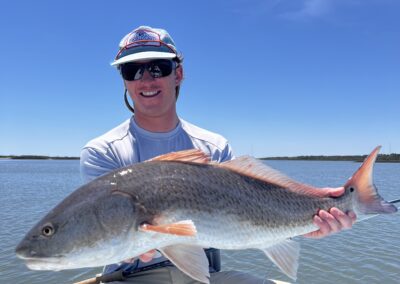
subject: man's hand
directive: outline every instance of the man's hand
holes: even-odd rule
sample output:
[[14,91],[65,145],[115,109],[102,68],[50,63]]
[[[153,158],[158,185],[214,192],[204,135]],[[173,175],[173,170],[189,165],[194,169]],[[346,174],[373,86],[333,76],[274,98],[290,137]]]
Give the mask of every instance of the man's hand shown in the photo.
[[155,250],[151,250],[139,256],[140,261],[145,262],[150,262],[156,254],[158,252]]
[[[155,250],[151,250],[139,256],[140,261],[145,262],[150,262],[156,254],[158,252]],[[128,263],[132,263],[137,259],[135,258],[132,258],[124,260],[124,262]]]
[[[350,229],[356,220],[356,215],[353,211],[349,211],[347,214],[343,212],[337,208],[333,207],[328,212],[324,210],[320,210],[316,216],[314,216],[313,221],[315,225],[319,227],[319,230],[304,235],[304,237],[313,238],[322,238],[334,233],[336,233],[342,230]],[[337,197],[341,196],[344,192],[343,186],[338,188],[326,188],[327,193],[327,197]]]

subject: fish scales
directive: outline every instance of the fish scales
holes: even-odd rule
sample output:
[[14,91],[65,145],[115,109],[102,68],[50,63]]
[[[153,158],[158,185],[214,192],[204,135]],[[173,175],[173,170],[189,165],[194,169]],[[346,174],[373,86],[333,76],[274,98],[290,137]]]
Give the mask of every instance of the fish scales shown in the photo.
[[347,194],[339,198],[320,198],[310,197],[295,193],[279,186],[210,165],[192,164],[177,162],[148,162],[132,168],[130,172],[120,177],[118,183],[117,189],[137,197],[137,201],[145,208],[147,213],[139,222],[152,221],[145,219],[154,216],[161,215],[165,212],[173,212],[177,210],[186,212],[186,218],[195,219],[196,214],[205,213],[212,215],[234,216],[237,221],[251,224],[256,227],[273,228],[291,228],[302,227],[312,224],[312,217],[321,209],[327,209],[335,206],[345,210],[351,209],[351,201]]

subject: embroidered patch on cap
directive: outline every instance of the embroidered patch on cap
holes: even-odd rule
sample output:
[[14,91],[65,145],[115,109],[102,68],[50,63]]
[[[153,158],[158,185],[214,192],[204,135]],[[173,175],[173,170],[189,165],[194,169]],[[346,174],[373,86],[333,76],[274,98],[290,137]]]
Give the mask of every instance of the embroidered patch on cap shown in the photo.
[[[144,30],[137,30],[133,32],[128,36],[123,44],[125,46],[129,44],[130,46],[143,45],[160,45],[160,41],[161,41],[160,35],[155,32],[142,29]],[[150,41],[151,42],[146,42],[146,41]]]
[[110,65],[116,66],[128,62],[138,61],[144,59],[167,59],[178,58],[181,62],[183,59],[181,53],[177,51],[175,44],[166,30],[162,29],[153,28],[146,26],[140,26],[123,37],[119,45],[119,50],[114,60]]

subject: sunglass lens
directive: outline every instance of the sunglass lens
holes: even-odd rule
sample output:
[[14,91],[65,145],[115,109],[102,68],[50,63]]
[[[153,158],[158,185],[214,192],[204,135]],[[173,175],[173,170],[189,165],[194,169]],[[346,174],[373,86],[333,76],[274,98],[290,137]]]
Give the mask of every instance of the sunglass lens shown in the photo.
[[148,71],[149,71],[153,78],[158,78],[167,76],[171,74],[173,67],[173,62],[169,60],[155,60],[157,61],[150,62],[148,67]]
[[133,63],[126,63],[121,65],[121,72],[122,78],[127,81],[131,81],[135,80],[140,79],[140,74],[138,74],[141,70],[140,65]]
[[120,68],[121,74],[124,79],[125,80],[130,81],[137,80],[141,78],[143,74],[144,68],[140,68],[145,66],[141,65],[143,64],[129,63],[125,63],[127,64],[122,64]]
[[155,60],[148,63],[130,63],[122,64],[120,68],[121,74],[124,80],[131,81],[138,80],[142,78],[145,69],[147,69],[150,74],[153,78],[158,78],[167,76],[171,74],[174,64],[171,60],[159,59],[161,60]]

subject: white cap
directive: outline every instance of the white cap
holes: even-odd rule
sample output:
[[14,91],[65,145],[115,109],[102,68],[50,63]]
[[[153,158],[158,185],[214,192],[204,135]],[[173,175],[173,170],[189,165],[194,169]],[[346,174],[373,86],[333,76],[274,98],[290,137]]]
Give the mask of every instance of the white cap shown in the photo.
[[182,58],[181,54],[177,50],[174,42],[166,30],[153,28],[146,26],[141,26],[126,35],[121,41],[119,47],[119,51],[115,59],[111,64],[113,66],[117,66],[124,63],[142,60],[153,59],[169,59],[178,58],[181,62]]

